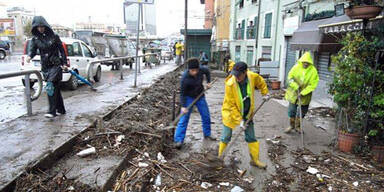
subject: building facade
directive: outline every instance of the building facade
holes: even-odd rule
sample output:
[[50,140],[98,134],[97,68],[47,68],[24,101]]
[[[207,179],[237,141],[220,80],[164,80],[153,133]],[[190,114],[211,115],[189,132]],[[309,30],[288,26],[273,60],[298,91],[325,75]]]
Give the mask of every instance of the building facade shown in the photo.
[[214,7],[214,16],[215,14],[214,25],[212,31],[211,47],[212,55],[214,59],[214,61],[217,65],[222,67],[222,65],[220,65],[224,59],[225,55],[229,53],[230,27],[229,29],[230,24],[231,8],[231,0],[215,0]]
[[15,23],[15,27],[16,35],[8,38],[10,41],[14,42],[14,48],[17,49],[21,49],[26,38],[24,34],[24,27],[29,23],[31,23],[34,16],[34,12],[27,10],[22,7],[12,7],[7,10],[7,14],[8,18],[13,18]]
[[206,0],[204,1],[205,7],[204,29],[212,29],[213,25],[215,12],[214,7],[215,2],[220,0]]

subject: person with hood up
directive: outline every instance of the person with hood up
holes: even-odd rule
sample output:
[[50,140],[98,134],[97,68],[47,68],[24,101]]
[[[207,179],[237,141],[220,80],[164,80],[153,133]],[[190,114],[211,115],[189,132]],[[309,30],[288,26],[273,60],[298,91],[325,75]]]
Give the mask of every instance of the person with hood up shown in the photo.
[[231,59],[231,58],[229,54],[226,54],[225,58],[224,59],[224,69],[228,76],[229,75],[230,75],[231,72],[235,64],[236,63],[232,60]]
[[44,78],[46,82],[46,91],[48,96],[49,106],[49,112],[43,116],[48,118],[52,118],[58,115],[61,115],[66,113],[62,96],[60,90],[60,82],[62,79],[62,69],[67,70],[67,60],[65,52],[61,41],[58,35],[55,34],[50,26],[45,19],[41,16],[34,16],[32,23],[32,33],[33,37],[30,43],[30,51],[28,54],[26,61],[29,63],[32,58],[37,54],[38,50],[40,54],[41,70],[43,74]]
[[289,101],[288,114],[290,123],[289,127],[285,129],[284,133],[289,133],[293,130],[300,132],[301,130],[300,119],[299,114],[297,110],[299,103],[298,97],[300,97],[301,103],[302,117],[303,119],[308,110],[312,95],[312,93],[316,88],[318,84],[319,78],[317,70],[313,64],[313,60],[310,52],[305,52],[303,56],[298,60],[296,65],[292,67],[292,68],[288,74],[287,80],[288,86],[285,96],[285,100]]
[[[203,66],[200,67],[198,58],[191,58],[186,61],[188,68],[183,74],[181,81],[180,97],[181,111],[184,115],[180,119],[177,125],[174,136],[174,140],[176,148],[181,149],[185,137],[188,124],[192,108],[188,110],[188,106],[195,100],[197,96],[201,94],[204,90],[203,81],[205,75],[208,85],[207,83],[207,88],[210,88],[211,84],[209,83],[211,82],[209,69]],[[215,140],[211,135],[211,122],[209,110],[206,100],[204,95],[199,98],[195,104],[200,114],[202,120],[204,139]]]
[[[249,70],[246,63],[242,62],[237,62],[232,69],[230,77],[229,75],[225,82],[225,93],[222,108],[222,115],[223,129],[221,139],[220,139],[218,156],[221,156],[231,139],[233,130],[238,126],[244,128],[244,124],[254,111],[255,101],[254,93],[256,89],[260,90],[262,96],[265,101],[269,100],[269,92],[264,79],[260,75]],[[245,139],[248,144],[248,146],[251,158],[250,164],[259,168],[266,169],[266,164],[259,160],[259,143],[255,137],[254,124],[251,119],[245,130]]]

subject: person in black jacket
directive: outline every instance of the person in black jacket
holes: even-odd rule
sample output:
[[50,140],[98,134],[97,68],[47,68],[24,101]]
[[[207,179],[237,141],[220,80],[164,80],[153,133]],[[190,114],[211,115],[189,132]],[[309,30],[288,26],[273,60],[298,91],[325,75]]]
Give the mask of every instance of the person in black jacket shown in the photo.
[[41,70],[43,74],[44,79],[47,83],[45,88],[48,96],[49,106],[49,112],[43,116],[48,118],[52,118],[57,115],[65,114],[66,112],[64,105],[63,99],[60,90],[60,82],[62,79],[62,69],[67,70],[67,60],[65,52],[61,41],[58,35],[55,34],[45,19],[41,16],[34,16],[32,23],[32,33],[33,37],[30,42],[31,50],[28,54],[26,61],[29,63],[32,58],[37,54],[38,49],[40,53]]
[[[184,141],[185,136],[187,127],[191,112],[192,112],[192,108],[188,110],[187,107],[195,100],[198,95],[204,91],[203,80],[205,74],[207,82],[207,88],[211,87],[210,80],[211,82],[209,69],[203,66],[200,66],[198,58],[189,58],[186,62],[188,69],[183,75],[181,81],[180,101],[181,105],[181,113],[185,114],[181,118],[179,122],[175,131],[174,137],[174,141],[176,145],[176,148],[180,149]],[[195,104],[200,114],[202,119],[204,138],[206,139],[215,140],[211,135],[211,123],[209,109],[204,94]]]

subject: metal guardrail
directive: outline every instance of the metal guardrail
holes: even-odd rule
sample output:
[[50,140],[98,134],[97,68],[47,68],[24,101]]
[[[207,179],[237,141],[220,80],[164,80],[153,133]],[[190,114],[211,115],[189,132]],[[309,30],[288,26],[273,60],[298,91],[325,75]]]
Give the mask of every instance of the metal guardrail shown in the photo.
[[[98,63],[120,61],[120,80],[123,80],[123,64],[124,60],[135,58],[139,58],[154,55],[158,55],[154,53],[149,53],[151,54],[140,55],[136,57],[136,56],[118,57],[109,59],[105,59],[89,62],[86,67],[87,75],[87,80],[94,82],[93,76],[94,78],[93,70],[93,66]],[[137,83],[137,76],[138,68],[140,71],[140,62],[136,62],[135,71],[134,87],[136,87]]]
[[[27,107],[27,112],[28,116],[31,116],[32,114],[32,101],[38,99],[41,94],[43,86],[43,82],[41,73],[37,70],[27,70],[25,71],[21,71],[8,73],[0,74],[0,79],[2,79],[20,76],[25,75],[25,92]],[[30,77],[31,74],[35,74],[37,76],[38,82],[38,89],[33,96],[31,96]]]

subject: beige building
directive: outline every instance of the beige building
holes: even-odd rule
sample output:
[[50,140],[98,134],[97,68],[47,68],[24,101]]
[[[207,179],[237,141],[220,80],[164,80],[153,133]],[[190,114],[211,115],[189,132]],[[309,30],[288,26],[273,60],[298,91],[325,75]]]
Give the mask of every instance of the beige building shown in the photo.
[[88,30],[98,32],[105,32],[106,28],[105,24],[101,23],[87,22],[79,22],[81,23],[76,23],[75,26],[75,30]]
[[73,29],[57,24],[52,24],[51,26],[53,31],[61,37],[72,37]]
[[9,18],[13,18],[15,22],[16,36],[12,37],[9,39],[15,43],[15,49],[22,49],[23,45],[24,42],[26,38],[24,34],[24,27],[28,22],[32,22],[32,20],[34,16],[33,12],[25,9],[22,7],[12,7],[7,10],[7,15]]

